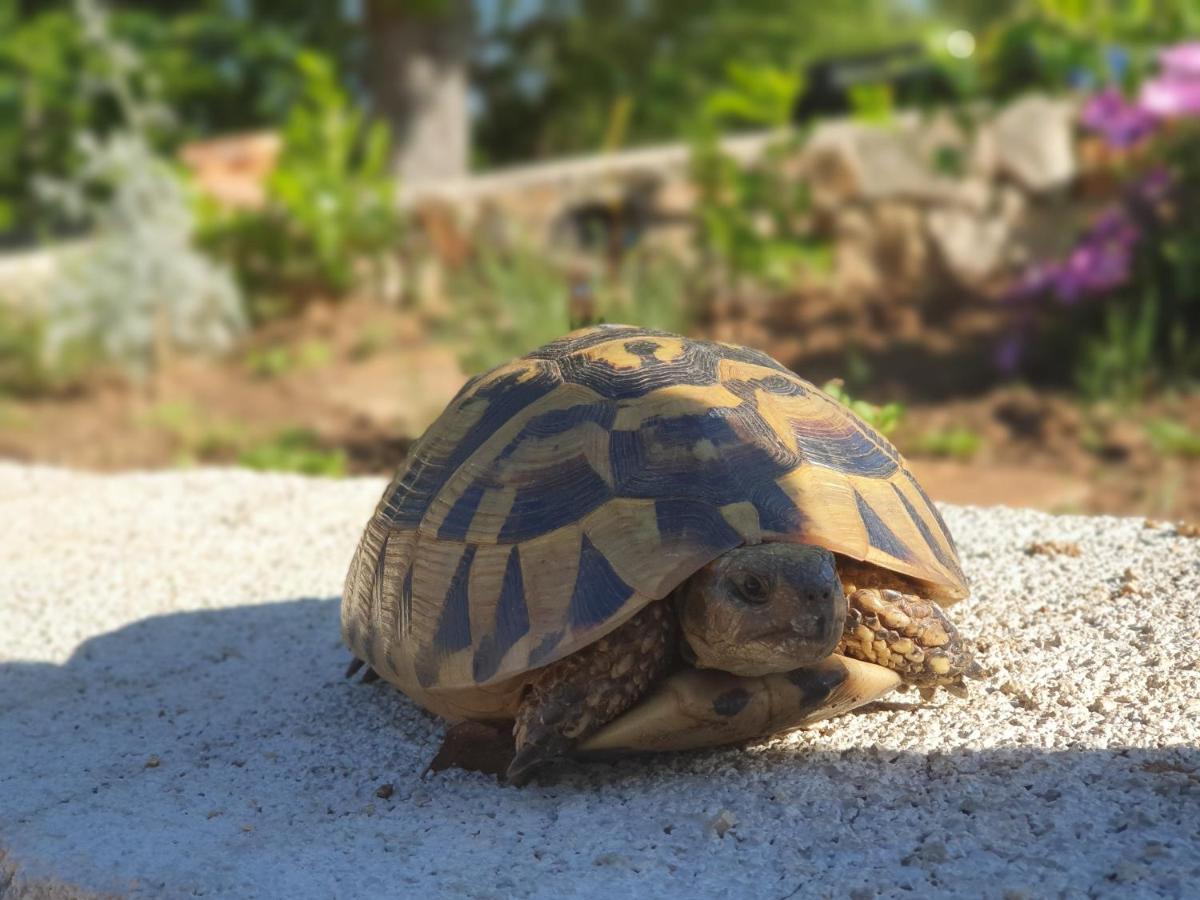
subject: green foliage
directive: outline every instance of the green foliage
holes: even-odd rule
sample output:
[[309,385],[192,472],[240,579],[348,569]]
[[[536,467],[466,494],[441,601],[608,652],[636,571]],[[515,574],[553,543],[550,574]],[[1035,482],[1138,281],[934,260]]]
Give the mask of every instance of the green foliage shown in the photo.
[[0,1],[0,234],[12,231],[32,232],[30,224],[38,221],[40,209],[32,192],[31,173],[64,175],[74,157],[75,134],[91,124],[96,115],[94,98],[81,88],[81,78],[95,67],[75,18],[66,11],[54,10],[29,18],[19,15],[15,2]]
[[677,333],[685,333],[691,328],[694,312],[688,298],[692,292],[688,283],[688,274],[682,264],[667,256],[649,251],[633,251],[624,259],[615,277],[600,280],[596,288],[597,310],[604,321],[629,324]]
[[149,89],[139,89],[139,59],[133,50],[113,37],[104,11],[92,0],[77,0],[77,10],[85,29],[87,46],[103,65],[97,87],[116,104],[122,122],[103,137],[87,131],[77,135],[78,164],[69,177],[57,180],[42,177],[37,184],[39,194],[68,220],[90,229],[90,238],[62,261],[49,290],[45,344],[50,359],[61,359],[72,347],[89,346],[133,375],[143,376],[177,348],[209,353],[226,350],[245,322],[240,298],[229,273],[195,251],[192,243],[193,217],[182,186],[171,167],[153,151],[151,132],[165,114]]
[[223,458],[235,453],[246,440],[246,430],[237,423],[214,420],[190,401],[182,400],[161,403],[155,406],[146,416],[145,423],[171,436],[178,448],[175,461],[177,465],[193,465],[199,461]]
[[626,140],[634,145],[679,138],[710,97],[727,89],[731,68],[770,69],[780,73],[799,73],[807,60],[840,53],[850,53],[918,37],[927,21],[911,4],[855,2],[851,0],[707,0],[703,3],[682,3],[677,0],[545,0],[534,5],[516,3],[498,4],[476,64],[475,85],[481,98],[481,115],[476,128],[481,159],[488,164],[593,151],[602,144],[616,97],[632,97]]
[[733,123],[783,127],[801,83],[799,76],[767,67],[730,66],[729,83],[710,98],[694,136],[691,151],[691,177],[697,189],[697,239],[703,256],[723,280],[731,282],[727,289],[737,294],[745,279],[755,279],[777,287],[791,286],[802,269],[824,269],[828,263],[828,243],[812,237],[806,219],[810,204],[808,185],[790,171],[799,143],[798,136],[785,133],[764,150],[761,159],[745,164],[721,149],[719,138],[723,128]]
[[231,260],[251,293],[285,302],[258,306],[259,317],[290,306],[286,299],[310,292],[343,295],[361,283],[361,265],[380,262],[384,256],[395,252],[401,237],[401,222],[395,203],[396,184],[388,170],[389,140],[383,123],[370,122],[339,86],[330,60],[306,51],[298,56],[297,65],[305,80],[302,96],[290,110],[283,131],[284,144],[279,163],[267,182],[268,204],[261,212],[222,213],[208,208],[205,241],[215,252]]
[[1200,433],[1175,420],[1161,418],[1146,422],[1145,431],[1156,451],[1161,455],[1176,456],[1190,458],[1200,458]]
[[1200,206],[1200,124],[1180,122],[1155,141],[1147,164],[1170,184],[1162,198],[1147,201],[1140,172],[1133,172],[1130,207],[1136,217],[1140,236],[1127,282],[1094,301],[1095,309],[1084,311],[1059,324],[1074,352],[1076,385],[1089,400],[1131,404],[1145,397],[1151,389],[1167,384],[1189,384],[1200,378]]
[[246,356],[246,364],[255,375],[261,378],[273,378],[282,376],[297,369],[309,370],[318,369],[329,364],[333,355],[332,347],[326,342],[319,340],[307,340],[294,350],[289,346],[277,345],[255,348],[249,351]]
[[1151,300],[1132,308],[1121,305],[1112,305],[1105,311],[1103,332],[1098,335],[1083,337],[1075,377],[1076,384],[1084,397],[1091,401],[1111,401],[1121,404],[1130,404],[1141,398],[1153,382],[1158,368],[1155,351],[1158,318],[1156,304]]
[[349,351],[349,358],[353,360],[364,360],[375,355],[384,349],[393,339],[393,333],[390,323],[383,321],[373,321],[364,326]]
[[903,420],[905,413],[905,408],[902,404],[894,402],[883,405],[876,405],[850,396],[840,379],[834,379],[823,385],[822,390],[832,398],[846,407],[885,437],[894,433]]
[[927,431],[917,437],[908,449],[912,454],[954,459],[964,461],[972,459],[982,447],[982,437],[975,431],[964,426],[954,426],[947,428]]
[[587,309],[591,322],[617,322],[676,331],[687,331],[693,311],[687,306],[684,269],[671,259],[643,251],[631,253],[613,277],[593,279],[568,275],[564,268],[525,244],[508,250],[484,246],[468,271],[460,274],[451,287],[456,300],[455,320],[438,325],[442,336],[458,343],[460,360],[467,372],[483,371],[556,338],[581,323],[571,321],[572,292],[577,305]]
[[272,346],[252,349],[246,354],[246,364],[256,377],[267,379],[281,376],[292,370],[295,364],[290,350],[285,346]]
[[850,89],[850,99],[854,117],[861,121],[883,126],[891,121],[894,107],[893,91],[890,85],[885,83],[853,85]]
[[[1086,83],[1103,84],[1122,79],[1126,84],[1135,83],[1152,63],[1157,47],[1193,36],[1200,31],[1200,6],[1192,0],[1115,0],[1101,3],[1090,0],[1032,0],[996,10],[981,30],[977,51],[967,60],[954,59],[945,51],[945,30],[931,31],[930,49],[963,97],[980,96],[1003,100],[1031,90],[1059,91]],[[1115,46],[1123,49],[1126,61],[1115,69],[1106,51]]]
[[705,100],[703,109],[705,120],[730,126],[742,125],[778,127],[788,122],[794,101],[804,82],[799,73],[763,65],[753,65],[733,60],[727,66],[727,83],[714,90]]
[[[253,22],[224,0],[186,0],[166,7],[112,2],[106,30],[140,62],[131,76],[133,90],[157,94],[173,115],[157,120],[150,138],[156,151],[168,150],[186,138],[268,126],[281,121],[301,86],[294,60],[305,46],[334,53],[348,62],[359,44],[353,24],[327,3],[302,6],[260,0],[252,5]],[[69,0],[41,0],[36,4],[0,0],[0,240],[7,234],[25,240],[72,227],[40,202],[33,191],[35,176],[67,178],[79,163],[77,136],[84,131],[103,136],[126,120],[107,84],[112,60],[88,38],[86,23]]]
[[489,246],[482,247],[469,270],[460,274],[451,285],[456,301],[455,321],[439,324],[443,336],[462,341],[461,362],[467,372],[479,372],[526,352],[568,331],[570,326],[568,310],[569,285],[562,272],[542,254],[524,244],[507,251]]
[[271,440],[243,450],[238,454],[239,465],[258,470],[285,471],[317,476],[342,477],[346,474],[346,455],[342,449],[323,449],[318,438],[312,431],[301,428],[291,428],[281,432]]
[[18,311],[0,299],[0,395],[28,396],[43,393],[59,386],[67,380],[72,366],[51,367],[47,362],[45,352],[45,323],[38,317]]

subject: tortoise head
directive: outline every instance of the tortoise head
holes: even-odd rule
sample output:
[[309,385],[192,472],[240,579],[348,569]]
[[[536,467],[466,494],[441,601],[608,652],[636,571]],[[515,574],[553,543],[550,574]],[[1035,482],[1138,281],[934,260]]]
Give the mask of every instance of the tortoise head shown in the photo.
[[737,548],[725,553],[688,579],[676,595],[683,636],[695,665],[747,676],[789,671],[829,657],[841,637],[848,608],[833,554],[824,548],[800,544],[769,543]]

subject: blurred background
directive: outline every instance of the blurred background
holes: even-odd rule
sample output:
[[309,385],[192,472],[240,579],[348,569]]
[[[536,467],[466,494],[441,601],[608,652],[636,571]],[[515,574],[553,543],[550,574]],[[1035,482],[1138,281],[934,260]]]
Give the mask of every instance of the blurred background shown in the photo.
[[871,3],[839,0],[331,0],[300,5],[273,0],[0,1],[0,457],[107,470],[221,463],[329,475],[389,471],[467,377],[586,322],[629,322],[759,346],[835,394],[892,438],[939,500],[1200,520],[1200,2],[1196,0],[895,0]]

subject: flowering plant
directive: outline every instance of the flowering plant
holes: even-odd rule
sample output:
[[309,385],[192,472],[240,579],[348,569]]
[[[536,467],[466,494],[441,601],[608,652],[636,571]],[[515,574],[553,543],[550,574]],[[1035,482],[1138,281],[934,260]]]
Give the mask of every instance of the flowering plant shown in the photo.
[[1011,327],[997,349],[999,367],[1013,373],[1026,362],[1028,343],[1034,331],[1049,320],[1061,324],[1060,337],[1100,332],[1102,336],[1084,339],[1076,377],[1086,393],[1134,399],[1155,380],[1187,378],[1200,370],[1200,199],[1200,41],[1173,46],[1159,53],[1159,72],[1144,81],[1132,100],[1112,86],[1092,95],[1080,110],[1080,126],[1104,140],[1121,163],[1122,180],[1114,198],[1090,221],[1064,256],[1038,261],[1015,277],[1004,297],[1011,313]]

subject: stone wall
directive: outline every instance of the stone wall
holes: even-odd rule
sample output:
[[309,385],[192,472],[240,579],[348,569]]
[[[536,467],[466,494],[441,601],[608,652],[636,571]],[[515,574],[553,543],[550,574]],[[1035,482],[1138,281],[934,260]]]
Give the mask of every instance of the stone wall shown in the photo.
[[[929,291],[934,284],[976,291],[996,286],[1006,273],[1027,260],[1058,251],[1071,235],[1071,224],[1085,206],[1072,191],[1078,172],[1073,101],[1030,95],[994,113],[900,114],[884,126],[839,119],[818,125],[787,168],[812,185],[814,227],[833,242],[832,288],[852,292],[887,290],[891,295]],[[461,264],[477,241],[525,239],[575,263],[605,246],[604,231],[620,228],[638,240],[690,253],[694,191],[688,177],[689,148],[683,143],[519,167],[404,189],[401,203],[414,214],[437,258],[448,267]],[[29,300],[54,272],[56,251],[0,255],[0,298]],[[226,181],[265,178],[265,168],[231,163],[214,176],[203,166],[196,172],[199,185],[219,184],[223,202],[233,195]],[[727,138],[725,152],[751,165],[779,135],[761,133]],[[203,145],[218,148],[199,157],[223,160],[231,153],[228,139]],[[238,183],[236,196],[255,196],[252,185]],[[257,149],[264,135],[247,135],[251,139]]]
[[[834,243],[833,287],[853,291],[922,289],[935,282],[984,291],[1017,265],[1059,247],[1071,234],[1062,224],[1075,218],[1078,204],[1070,189],[1078,175],[1073,102],[1030,95],[991,115],[901,114],[885,126],[842,120],[818,125],[788,168],[812,184],[814,226]],[[405,202],[444,236],[433,243],[449,249],[447,218],[453,218],[462,234],[521,234],[556,250],[579,251],[581,224],[609,224],[618,219],[642,240],[668,244],[685,253],[690,245],[694,191],[688,179],[688,147],[678,144],[529,166],[421,188],[405,195]],[[726,151],[744,163],[753,163],[777,135],[755,134],[726,140]]]

